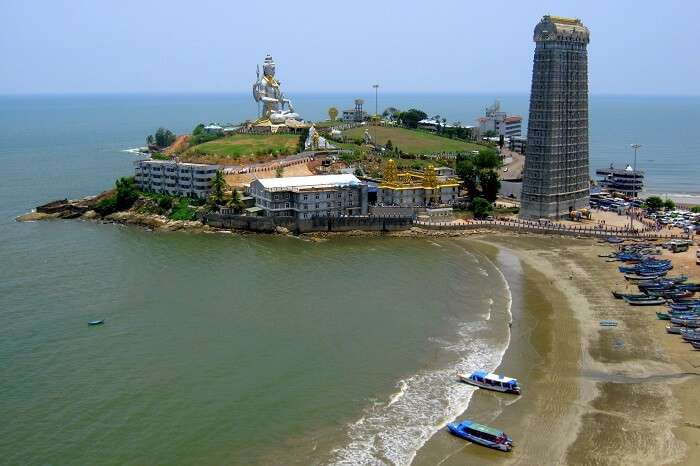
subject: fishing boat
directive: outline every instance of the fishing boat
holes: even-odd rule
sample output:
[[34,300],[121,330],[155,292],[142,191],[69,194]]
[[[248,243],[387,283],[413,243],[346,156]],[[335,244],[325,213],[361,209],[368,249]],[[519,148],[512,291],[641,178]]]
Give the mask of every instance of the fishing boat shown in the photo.
[[700,342],[691,341],[690,343],[695,349],[700,350]]
[[659,278],[666,274],[663,271],[663,275],[659,274],[649,275],[643,275],[645,276],[634,274],[626,274],[625,273],[624,278],[629,281],[638,281],[649,280]]
[[101,320],[93,320],[88,322],[88,325],[91,326],[95,326],[104,324],[104,319],[99,319]]
[[630,299],[641,298],[648,296],[649,295],[643,294],[636,294],[624,293],[613,291],[612,292],[613,296],[617,299],[632,298]]
[[618,237],[612,236],[607,238],[606,237],[606,241],[611,244],[619,244],[624,242],[624,240]]
[[483,388],[507,393],[520,394],[521,390],[517,380],[512,378],[502,376],[481,370],[479,370],[465,374],[457,374],[460,381]]
[[666,303],[665,299],[658,298],[644,299],[639,299],[633,300],[628,298],[624,301],[633,306],[650,306],[661,305]]
[[459,423],[450,423],[447,425],[449,432],[458,437],[485,446],[503,451],[511,451],[513,447],[513,441],[505,432],[483,425],[474,422],[469,420],[466,420]]
[[667,325],[666,328],[667,333],[672,334],[681,334],[684,327],[672,325]]
[[689,342],[700,342],[700,332],[686,332],[681,334],[683,340]]
[[670,319],[673,324],[683,325],[689,327],[695,328],[700,327],[700,316],[691,317],[683,316],[670,316]]
[[662,320],[670,320],[671,318],[669,314],[660,312],[656,312],[657,319]]
[[609,327],[617,326],[618,324],[618,322],[614,320],[602,320],[599,322],[600,326]]

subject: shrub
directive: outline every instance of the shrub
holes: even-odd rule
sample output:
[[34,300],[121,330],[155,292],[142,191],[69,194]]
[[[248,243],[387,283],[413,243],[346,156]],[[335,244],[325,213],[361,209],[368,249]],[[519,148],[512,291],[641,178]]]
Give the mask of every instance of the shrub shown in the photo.
[[99,201],[94,210],[102,216],[108,215],[117,211],[117,207],[116,196],[110,196]]
[[471,206],[471,210],[473,211],[476,218],[484,218],[492,214],[493,210],[492,204],[483,197],[477,197],[473,199]]
[[138,198],[138,191],[133,177],[123,177],[116,181],[116,210],[126,210],[130,208]]
[[194,220],[196,215],[195,210],[190,207],[189,203],[187,198],[180,198],[177,203],[172,209],[169,218],[173,220]]
[[158,207],[164,211],[167,211],[171,209],[173,203],[173,199],[171,197],[164,195],[158,197],[157,201]]

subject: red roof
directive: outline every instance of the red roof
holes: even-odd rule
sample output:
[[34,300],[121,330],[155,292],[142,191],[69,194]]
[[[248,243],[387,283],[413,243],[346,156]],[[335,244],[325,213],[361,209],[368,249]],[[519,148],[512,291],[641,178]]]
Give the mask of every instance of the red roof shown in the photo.
[[518,116],[509,116],[504,119],[505,123],[513,123],[520,122],[522,121],[522,117]]

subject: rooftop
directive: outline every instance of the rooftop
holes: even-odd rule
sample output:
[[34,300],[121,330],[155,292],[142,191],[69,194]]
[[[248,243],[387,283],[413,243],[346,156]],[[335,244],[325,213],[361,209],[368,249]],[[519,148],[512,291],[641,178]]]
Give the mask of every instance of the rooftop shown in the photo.
[[297,177],[277,178],[266,178],[256,180],[261,183],[264,188],[269,189],[292,188],[305,188],[326,187],[349,186],[360,185],[361,181],[357,177],[352,174],[341,174],[337,175],[318,175]]
[[220,165],[204,164],[185,162],[178,162],[174,160],[145,159],[141,160],[134,161],[134,164],[139,164],[144,163],[158,165],[175,165],[188,167],[211,168],[220,168]]

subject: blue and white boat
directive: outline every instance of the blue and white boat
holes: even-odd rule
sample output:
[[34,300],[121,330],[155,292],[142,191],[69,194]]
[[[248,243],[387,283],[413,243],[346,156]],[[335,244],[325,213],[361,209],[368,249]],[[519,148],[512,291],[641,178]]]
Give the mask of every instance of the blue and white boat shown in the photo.
[[483,370],[479,370],[465,374],[457,374],[460,381],[483,388],[507,393],[520,394],[521,390],[517,380],[512,378],[501,376],[493,373],[489,373]]
[[469,420],[466,420],[459,423],[449,423],[447,427],[450,433],[460,438],[492,448],[504,451],[511,451],[513,447],[513,440],[503,432],[493,428],[479,424]]

